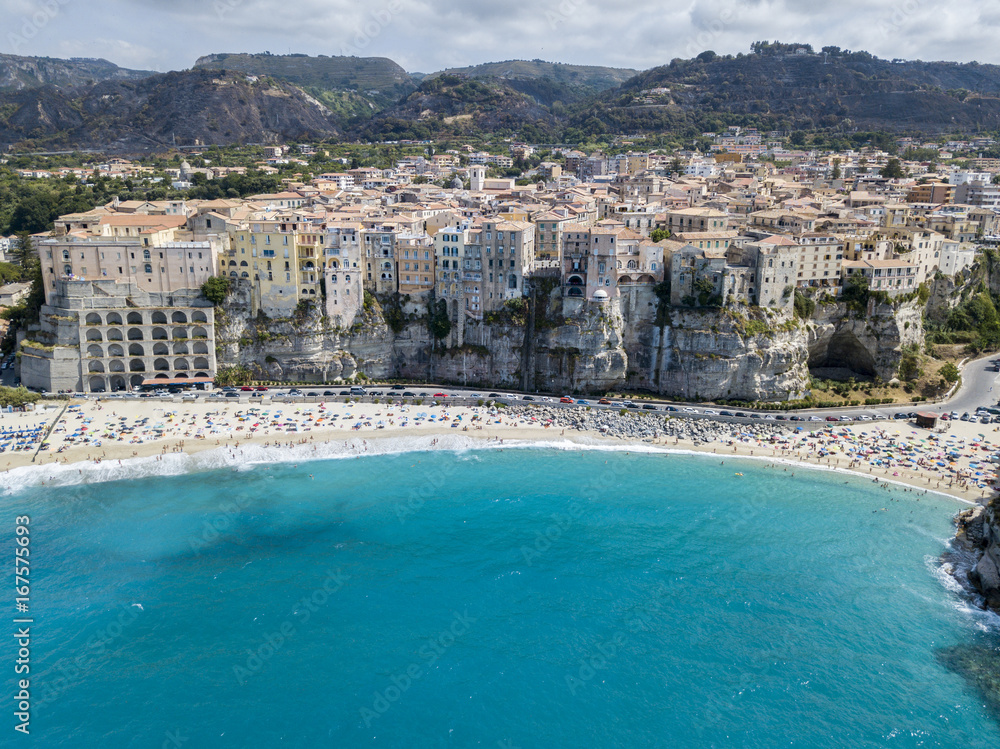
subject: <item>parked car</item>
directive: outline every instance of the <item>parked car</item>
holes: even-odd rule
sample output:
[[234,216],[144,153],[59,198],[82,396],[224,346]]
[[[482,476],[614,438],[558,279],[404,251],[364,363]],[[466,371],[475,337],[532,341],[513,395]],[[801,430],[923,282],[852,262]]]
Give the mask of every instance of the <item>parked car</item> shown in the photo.
[[289,390],[288,395],[291,396],[301,396],[302,394],[301,390],[296,389],[292,388],[294,389]]
[[634,402],[630,401],[624,401],[622,405],[626,408],[631,409],[637,409],[638,407]]
[[732,417],[733,413],[727,410],[722,410],[719,415],[722,416],[728,417]]
[[343,391],[339,391],[338,395],[341,396],[350,396],[351,394],[350,390],[345,390]]
[[253,389],[258,392],[268,392],[269,388],[265,386],[259,386]]
[[523,396],[522,400],[529,401],[533,401],[536,399],[535,398],[529,395],[524,395],[526,396]]
[[738,411],[736,412],[735,412],[734,416],[738,418],[747,418],[747,414],[744,412]]
[[711,409],[704,409],[703,413],[707,415],[720,415],[718,411]]
[[403,397],[416,397],[414,393],[409,391],[406,391],[403,393]]
[[605,398],[602,398],[597,402],[601,405],[612,405],[612,403],[609,399]]
[[803,421],[806,419],[803,417],[798,415],[794,415],[790,417],[790,421]]
[[589,401],[588,401],[584,399],[579,399],[575,402],[579,405],[586,405],[584,406],[590,405]]
[[652,411],[658,410],[656,406],[652,404],[644,404],[641,409],[648,410],[654,410]]
[[397,384],[398,385],[394,385],[390,388],[393,390],[399,390],[397,391],[405,390],[405,387]]
[[669,412],[677,412],[679,409],[677,407],[669,405],[665,407],[665,410]]
[[443,392],[438,392],[433,395],[434,398],[444,398],[448,397],[447,394],[441,393]]
[[561,397],[559,402],[562,403],[566,404],[570,404],[574,403],[574,399],[573,398],[564,396],[565,397]]

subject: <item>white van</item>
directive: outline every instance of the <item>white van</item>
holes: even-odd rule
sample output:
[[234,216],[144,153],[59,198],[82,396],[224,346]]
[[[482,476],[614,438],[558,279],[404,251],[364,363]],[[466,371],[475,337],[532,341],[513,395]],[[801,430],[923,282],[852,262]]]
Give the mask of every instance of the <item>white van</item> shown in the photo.
[[353,396],[363,396],[368,395],[364,387],[356,386],[352,386],[350,389],[350,394]]

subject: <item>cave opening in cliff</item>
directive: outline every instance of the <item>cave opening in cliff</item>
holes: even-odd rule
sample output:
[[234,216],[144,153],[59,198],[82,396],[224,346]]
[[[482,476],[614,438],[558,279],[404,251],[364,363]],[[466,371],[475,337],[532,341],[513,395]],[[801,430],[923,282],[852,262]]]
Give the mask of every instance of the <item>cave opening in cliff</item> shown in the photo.
[[810,348],[808,365],[811,375],[819,379],[846,381],[852,378],[856,380],[871,380],[877,373],[874,357],[861,341],[851,331],[841,331],[831,337],[826,347],[818,348]]

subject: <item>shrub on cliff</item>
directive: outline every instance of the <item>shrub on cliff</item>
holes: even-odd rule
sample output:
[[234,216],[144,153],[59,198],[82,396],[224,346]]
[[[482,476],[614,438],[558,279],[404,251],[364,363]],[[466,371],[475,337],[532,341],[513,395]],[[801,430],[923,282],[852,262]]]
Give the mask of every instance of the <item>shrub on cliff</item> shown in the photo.
[[230,291],[230,278],[223,276],[213,276],[206,280],[201,287],[202,294],[211,302],[216,306],[221,305]]

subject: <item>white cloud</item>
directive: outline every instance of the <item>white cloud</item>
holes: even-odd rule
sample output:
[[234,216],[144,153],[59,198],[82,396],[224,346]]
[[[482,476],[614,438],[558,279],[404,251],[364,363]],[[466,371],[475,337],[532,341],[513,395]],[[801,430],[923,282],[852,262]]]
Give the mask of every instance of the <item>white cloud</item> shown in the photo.
[[[557,61],[649,68],[711,48],[719,53],[746,52],[754,40],[775,40],[867,50],[882,57],[996,61],[994,39],[1000,25],[1000,10],[968,0],[947,3],[930,0],[842,0],[818,5],[814,0],[634,0],[626,5],[599,0],[389,0],[299,0],[290,3],[273,0],[47,0],[0,0],[0,17],[12,28],[47,8],[57,8],[28,49],[17,49],[18,54],[83,54],[107,57],[122,65],[168,69],[188,68],[199,56],[213,52],[260,51],[387,56],[410,70],[424,71],[515,58],[539,58]],[[13,52],[10,43],[0,32],[0,51]]]

